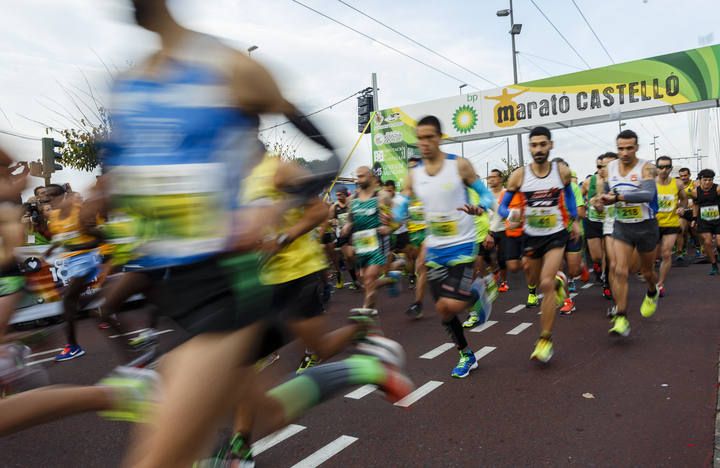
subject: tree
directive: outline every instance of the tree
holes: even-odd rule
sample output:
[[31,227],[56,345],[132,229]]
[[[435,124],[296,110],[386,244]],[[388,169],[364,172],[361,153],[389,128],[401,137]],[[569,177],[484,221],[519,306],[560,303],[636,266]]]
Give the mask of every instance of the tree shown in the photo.
[[510,174],[517,168],[521,167],[519,162],[514,161],[509,157],[507,158],[503,158],[502,161],[505,165],[505,168],[500,169],[502,176],[503,184],[505,184],[509,178]]
[[90,122],[83,118],[80,119],[81,128],[73,128],[56,131],[64,137],[63,145],[60,149],[62,156],[62,162],[68,167],[90,172],[100,165],[100,149],[99,142],[103,141],[107,141],[112,130],[112,125],[110,117],[107,111],[104,107],[100,106],[97,110],[99,117],[99,122]]

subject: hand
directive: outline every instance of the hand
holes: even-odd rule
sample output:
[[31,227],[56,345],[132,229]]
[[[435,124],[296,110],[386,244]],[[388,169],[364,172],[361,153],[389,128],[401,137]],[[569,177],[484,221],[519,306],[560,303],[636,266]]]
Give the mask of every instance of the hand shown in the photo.
[[457,208],[458,211],[462,211],[468,214],[473,216],[477,216],[482,215],[485,211],[482,207],[469,204],[465,204],[464,206]]
[[494,239],[492,235],[488,234],[485,239],[483,243],[483,245],[486,250],[490,250],[494,248],[495,244],[495,243]]
[[618,197],[616,194],[612,193],[608,193],[607,194],[603,194],[600,198],[601,202],[605,205],[610,205],[615,203],[618,201]]
[[679,207],[676,212],[678,216],[683,216],[686,210],[685,208]]
[[692,220],[690,224],[691,227],[694,228],[695,228],[697,223],[696,220]]
[[391,224],[393,222],[393,218],[392,214],[385,212],[381,212],[380,215],[380,219],[381,223],[387,225],[387,224]]

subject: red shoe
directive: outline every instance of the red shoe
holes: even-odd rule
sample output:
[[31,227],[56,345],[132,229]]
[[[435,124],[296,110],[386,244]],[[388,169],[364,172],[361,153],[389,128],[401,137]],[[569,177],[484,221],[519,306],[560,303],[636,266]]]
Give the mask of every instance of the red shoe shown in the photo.
[[505,281],[501,283],[498,288],[498,292],[505,292],[509,291],[509,287],[506,281]]
[[607,300],[612,300],[612,293],[610,288],[608,287],[610,286],[605,286],[603,287],[603,291],[602,293],[604,298],[609,299]]
[[584,283],[587,283],[590,279],[590,274],[585,264],[583,264],[581,273],[580,278]]
[[576,311],[575,305],[572,299],[570,298],[566,298],[563,305],[560,309],[560,313],[563,315],[569,315]]
[[110,324],[107,322],[103,322],[105,321],[98,323],[98,328],[102,330],[106,330],[110,328]]
[[661,298],[665,296],[665,290],[664,286],[660,286],[656,289],[658,289],[659,297],[661,297]]

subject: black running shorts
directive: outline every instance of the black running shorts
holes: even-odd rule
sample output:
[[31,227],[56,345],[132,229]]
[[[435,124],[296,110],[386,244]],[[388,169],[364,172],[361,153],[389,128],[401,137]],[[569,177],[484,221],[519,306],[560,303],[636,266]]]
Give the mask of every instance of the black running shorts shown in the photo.
[[657,245],[659,237],[659,230],[656,218],[635,223],[624,223],[615,221],[613,231],[613,238],[631,246],[637,248],[638,252],[645,253],[653,251]]
[[603,238],[603,222],[598,222],[590,221],[587,219],[583,219],[583,223],[585,236],[586,239]]
[[427,278],[431,293],[436,303],[441,298],[449,298],[469,302],[473,302],[472,286],[474,274],[474,263],[463,263],[459,265],[435,267],[428,267]]
[[523,254],[532,259],[542,259],[546,253],[554,249],[560,248],[564,250],[568,244],[569,234],[567,230],[563,228],[563,230],[553,234],[542,236],[525,236]]

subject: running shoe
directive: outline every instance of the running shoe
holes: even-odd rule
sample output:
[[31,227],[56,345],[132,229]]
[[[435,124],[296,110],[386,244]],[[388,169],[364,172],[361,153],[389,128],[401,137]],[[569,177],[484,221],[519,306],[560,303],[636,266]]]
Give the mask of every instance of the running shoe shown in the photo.
[[462,326],[465,328],[472,328],[476,326],[479,322],[480,321],[479,316],[477,311],[470,311],[469,315],[466,321],[463,322]]
[[612,326],[608,333],[625,337],[629,336],[631,330],[629,322],[625,315],[614,315],[611,319]]
[[344,285],[344,284],[341,278],[338,275],[338,278],[336,282],[336,289],[342,289]]
[[382,335],[382,332],[377,321],[379,314],[376,309],[364,308],[355,308],[350,310],[348,320],[359,325],[362,325],[360,330],[354,338],[356,341],[364,339],[368,334],[377,335]]
[[536,360],[543,363],[547,363],[552,358],[553,354],[553,347],[552,340],[545,338],[539,338],[536,343],[535,348],[530,357],[531,360]]
[[74,359],[80,357],[86,353],[79,345],[66,344],[62,351],[55,356],[55,361],[58,362],[66,361]]
[[720,275],[720,273],[718,269],[718,265],[717,264],[713,264],[709,273],[710,276],[715,276]]
[[568,291],[572,293],[572,292],[576,292],[577,288],[576,284],[575,279],[570,279],[568,282]]
[[658,286],[657,288],[659,297],[665,297],[665,293],[666,293],[664,286]]
[[615,305],[613,305],[607,309],[606,313],[606,317],[611,318],[616,316],[617,314],[617,306]]
[[421,318],[423,317],[422,304],[423,303],[415,302],[406,310],[406,314],[411,318],[416,320]]
[[605,299],[612,300],[612,293],[610,288],[608,284],[604,284],[603,287],[602,294]]
[[574,302],[571,298],[566,298],[560,310],[560,314],[563,315],[569,315],[576,311],[576,308]]
[[155,403],[156,394],[159,384],[159,376],[155,371],[122,366],[117,368],[107,377],[100,381],[97,385],[112,388],[115,398],[115,408],[100,412],[99,415],[110,420],[132,422],[146,422],[150,410]]
[[593,263],[592,267],[593,271],[595,274],[596,278],[596,282],[600,283],[602,280],[603,273],[601,265],[598,263]]
[[502,281],[504,282],[501,282],[498,288],[498,292],[502,293],[510,291],[509,290],[509,286],[506,281]]
[[415,289],[416,285],[416,275],[412,274],[408,276],[408,289]]
[[538,307],[540,303],[539,299],[536,294],[529,293],[527,298],[526,307],[530,308],[537,307]]
[[452,371],[450,377],[463,379],[469,375],[470,371],[476,369],[478,366],[477,361],[472,351],[468,350],[466,351],[460,351],[460,358],[458,363]]
[[583,262],[580,278],[582,282],[587,283],[590,279],[590,274],[586,265]]
[[567,299],[567,294],[565,288],[565,284],[567,280],[566,275],[562,272],[558,272],[555,277],[555,291],[556,307],[562,307]]
[[659,293],[656,291],[655,297],[651,297],[646,294],[640,308],[641,315],[646,318],[651,317],[656,311],[659,298]]
[[157,345],[157,341],[156,336],[158,331],[152,328],[149,328],[139,333],[136,337],[135,337],[128,340],[128,343],[133,350],[143,350],[152,346]]
[[322,361],[320,359],[316,354],[312,353],[308,353],[306,352],[297,370],[296,369],[296,374],[299,375],[303,373],[310,368],[315,366]]

